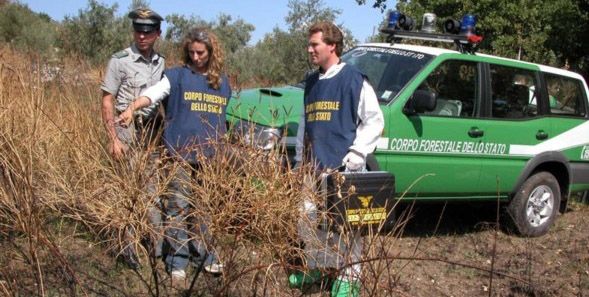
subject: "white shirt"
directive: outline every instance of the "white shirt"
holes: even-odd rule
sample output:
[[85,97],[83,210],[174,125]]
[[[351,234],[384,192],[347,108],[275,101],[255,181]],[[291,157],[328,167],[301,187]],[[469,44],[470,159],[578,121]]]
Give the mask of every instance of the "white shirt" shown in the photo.
[[[360,94],[358,110],[357,112],[358,118],[356,137],[352,145],[349,149],[361,153],[364,157],[375,150],[378,141],[384,127],[384,118],[379,105],[377,97],[371,85],[365,80],[364,80]],[[304,108],[300,119],[297,133],[295,161],[300,162],[302,158],[304,142],[305,120]],[[345,66],[344,62],[333,65],[324,73],[319,73],[319,80],[331,78],[338,74],[341,69]]]
[[162,79],[159,82],[145,90],[141,95],[149,98],[150,99],[152,104],[159,102],[169,95],[171,87],[170,83],[168,78],[164,75]]

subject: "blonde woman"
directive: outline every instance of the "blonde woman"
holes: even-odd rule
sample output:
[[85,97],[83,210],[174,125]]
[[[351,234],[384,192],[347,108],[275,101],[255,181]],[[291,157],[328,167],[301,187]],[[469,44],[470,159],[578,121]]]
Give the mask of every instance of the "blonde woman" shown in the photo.
[[[206,272],[220,273],[222,268],[211,249],[207,248],[204,241],[190,242],[185,216],[189,208],[199,206],[189,204],[185,197],[191,197],[190,190],[185,185],[190,183],[194,172],[200,167],[198,161],[210,157],[214,154],[214,143],[226,134],[225,111],[231,92],[227,76],[222,73],[224,61],[222,49],[215,35],[207,29],[197,28],[188,33],[183,44],[185,65],[166,70],[161,81],[138,97],[118,119],[125,124],[130,124],[135,110],[167,98],[164,102],[166,113],[163,137],[165,145],[169,154],[183,163],[175,173],[169,189],[172,194],[168,201],[165,211],[169,221],[166,230],[166,237],[171,249],[165,259],[167,271],[171,273],[173,282],[185,281],[186,277],[185,269],[189,260],[189,243],[195,243],[197,251],[204,262],[203,266]],[[201,218],[200,228],[201,238],[207,238],[206,219]]]

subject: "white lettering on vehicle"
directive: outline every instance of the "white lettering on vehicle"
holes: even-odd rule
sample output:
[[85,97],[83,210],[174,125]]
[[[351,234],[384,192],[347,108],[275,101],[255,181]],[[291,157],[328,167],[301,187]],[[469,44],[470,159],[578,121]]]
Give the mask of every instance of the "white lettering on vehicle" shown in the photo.
[[507,151],[507,145],[499,143],[480,142],[462,141],[439,140],[419,139],[396,138],[392,138],[390,142],[387,150],[398,152],[416,152],[439,153],[472,154],[495,155],[504,155]]
[[[364,51],[368,52],[373,52],[386,53],[394,55],[407,57],[420,60],[426,57],[424,56],[426,55],[419,53],[403,50],[390,48],[374,47],[366,47],[361,49]],[[360,54],[355,53],[354,56],[359,56]]]

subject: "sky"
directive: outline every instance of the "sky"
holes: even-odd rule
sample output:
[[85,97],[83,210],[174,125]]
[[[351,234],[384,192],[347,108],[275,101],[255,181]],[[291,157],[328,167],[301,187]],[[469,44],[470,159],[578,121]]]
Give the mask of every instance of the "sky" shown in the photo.
[[[284,18],[288,12],[288,0],[218,0],[212,1],[160,0],[148,0],[150,7],[164,17],[170,14],[178,14],[188,16],[197,16],[206,21],[215,21],[220,13],[230,14],[234,20],[239,17],[248,23],[253,24],[256,28],[250,40],[250,44],[254,44],[263,38],[265,34],[269,33],[277,26],[284,30],[288,29]],[[363,42],[378,31],[378,25],[385,16],[380,10],[371,6],[372,1],[368,0],[366,4],[359,6],[355,0],[323,0],[324,7],[328,7],[342,10],[336,22],[351,30],[353,35],[358,41]],[[63,20],[65,16],[77,16],[80,9],[88,9],[88,0],[20,0],[19,2],[25,4],[34,11],[46,13],[53,19],[57,21]],[[118,2],[117,15],[127,14],[132,0],[98,0],[99,3],[110,6]],[[395,0],[388,0],[387,7],[394,7]],[[165,33],[165,22],[162,29]]]

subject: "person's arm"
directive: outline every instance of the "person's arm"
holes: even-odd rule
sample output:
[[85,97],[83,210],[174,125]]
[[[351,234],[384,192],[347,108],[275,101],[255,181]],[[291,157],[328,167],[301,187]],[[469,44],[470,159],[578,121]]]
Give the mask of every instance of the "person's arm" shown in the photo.
[[103,91],[102,102],[102,118],[107,134],[109,141],[108,146],[108,150],[110,154],[114,157],[119,158],[123,156],[127,148],[125,144],[123,144],[117,136],[115,129],[114,108],[114,96],[110,93]]
[[169,95],[170,91],[170,83],[167,77],[165,75],[160,81],[143,92],[142,96],[137,97],[134,101],[130,103],[126,110],[119,115],[116,121],[126,126],[130,125],[133,119],[133,112],[141,108],[146,107],[154,103],[160,102],[164,98]]
[[356,137],[352,145],[349,149],[349,152],[342,162],[351,170],[360,170],[365,164],[366,156],[374,151],[384,128],[384,118],[378,102],[377,97],[371,85],[366,81],[364,81],[359,100],[358,113],[359,122],[356,132]]
[[366,81],[364,81],[360,96],[358,111],[358,117],[360,120],[356,132],[356,137],[353,144],[349,149],[361,153],[364,157],[368,154],[373,152],[375,149],[384,127],[384,118],[378,102],[377,97],[371,85]]
[[114,105],[113,101],[114,101],[113,95],[103,90],[102,103],[102,118],[109,140],[112,141],[117,138],[114,126]]
[[127,146],[121,142],[116,133],[115,126],[114,108],[116,99],[114,94],[117,94],[122,82],[119,71],[120,61],[115,58],[111,58],[106,69],[104,78],[101,85],[102,94],[101,113],[104,126],[107,133],[108,140],[107,150],[114,158],[121,158],[127,149]]

